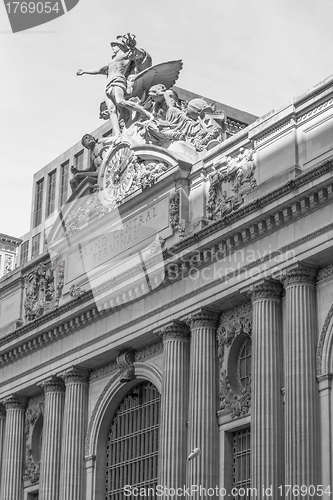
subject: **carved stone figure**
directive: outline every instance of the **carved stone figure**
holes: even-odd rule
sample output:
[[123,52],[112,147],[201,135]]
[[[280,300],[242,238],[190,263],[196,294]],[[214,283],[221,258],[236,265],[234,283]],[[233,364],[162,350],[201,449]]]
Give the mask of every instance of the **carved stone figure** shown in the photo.
[[82,146],[90,151],[89,166],[87,169],[81,170],[76,169],[72,165],[71,170],[73,177],[70,181],[70,185],[73,192],[81,181],[88,176],[97,178],[99,168],[103,160],[105,153],[114,142],[114,139],[110,137],[99,139],[94,138],[91,134],[86,134],[82,137],[81,142]]
[[[77,77],[85,74],[89,74],[93,75],[100,74],[107,76],[107,82],[105,90],[107,107],[116,141],[120,139],[121,133],[121,120],[124,124],[129,121],[132,111],[137,112],[149,119],[153,116],[141,106],[140,101],[144,96],[144,92],[148,90],[150,86],[156,83],[166,83],[169,87],[172,86],[178,77],[182,65],[181,61],[161,64],[151,68],[152,64],[151,56],[144,50],[136,47],[135,35],[128,33],[122,36],[117,36],[116,41],[111,42],[113,53],[111,62],[97,70],[93,70],[85,71],[81,69],[77,71]],[[170,71],[169,65],[173,66],[173,71]]]
[[255,168],[254,155],[254,151],[251,149],[240,148],[240,152],[235,158],[229,157],[225,157],[218,161],[214,166],[214,170],[210,177],[209,200],[208,198],[207,210],[209,219],[215,220],[222,219],[243,204],[245,197],[256,185],[256,181],[254,177]]

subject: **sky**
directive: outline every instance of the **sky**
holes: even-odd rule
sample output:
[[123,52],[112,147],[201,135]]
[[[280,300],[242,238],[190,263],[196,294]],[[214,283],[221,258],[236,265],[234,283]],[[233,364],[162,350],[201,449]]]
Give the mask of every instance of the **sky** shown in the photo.
[[96,69],[106,64],[111,58],[110,42],[118,35],[130,32],[136,35],[138,46],[147,50],[153,56],[153,64],[182,58],[184,67],[177,82],[178,86],[256,115],[261,116],[285,104],[331,75],[333,71],[331,63],[333,0],[205,0],[80,0],[77,6],[63,16],[39,27],[13,34],[2,2],[0,6],[0,55],[1,67],[0,90],[0,165],[1,170],[0,193],[0,232],[19,237],[29,231],[33,174],[81,139],[82,135],[95,129],[104,122],[98,119],[99,104],[103,99],[105,81],[103,76],[75,76],[77,69]]

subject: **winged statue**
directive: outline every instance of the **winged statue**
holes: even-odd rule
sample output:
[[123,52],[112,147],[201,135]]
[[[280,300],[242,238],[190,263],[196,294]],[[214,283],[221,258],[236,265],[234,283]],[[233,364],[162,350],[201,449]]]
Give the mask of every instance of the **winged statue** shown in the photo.
[[176,81],[182,68],[182,61],[173,61],[152,66],[152,59],[149,53],[143,49],[137,48],[136,43],[135,35],[128,33],[126,34],[117,36],[115,41],[110,44],[113,52],[111,62],[95,70],[85,70],[79,69],[76,74],[79,76],[86,74],[94,75],[98,74],[107,75],[107,80],[105,91],[107,112],[111,121],[115,140],[118,140],[121,136],[121,121],[126,124],[133,118],[133,112],[139,113],[148,119],[153,119],[153,115],[143,107],[141,103],[151,86],[157,84],[163,84],[166,88],[170,88]]

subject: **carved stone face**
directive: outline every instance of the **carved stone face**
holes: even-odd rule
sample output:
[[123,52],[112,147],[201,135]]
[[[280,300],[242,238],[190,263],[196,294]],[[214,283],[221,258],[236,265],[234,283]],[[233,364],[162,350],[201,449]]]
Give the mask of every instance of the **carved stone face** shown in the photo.
[[83,147],[87,148],[88,149],[93,150],[96,144],[95,138],[92,136],[88,134],[82,138],[82,143]]

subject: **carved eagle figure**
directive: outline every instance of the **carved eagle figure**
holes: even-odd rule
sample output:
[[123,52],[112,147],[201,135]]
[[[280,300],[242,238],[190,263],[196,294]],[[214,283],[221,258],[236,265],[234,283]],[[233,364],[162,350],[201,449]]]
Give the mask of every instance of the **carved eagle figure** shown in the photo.
[[158,64],[150,67],[137,74],[133,79],[132,86],[131,97],[137,97],[142,98],[143,95],[147,94],[151,87],[158,84],[164,84],[167,90],[174,85],[178,78],[183,65],[182,60],[177,60],[173,61],[170,61]]

